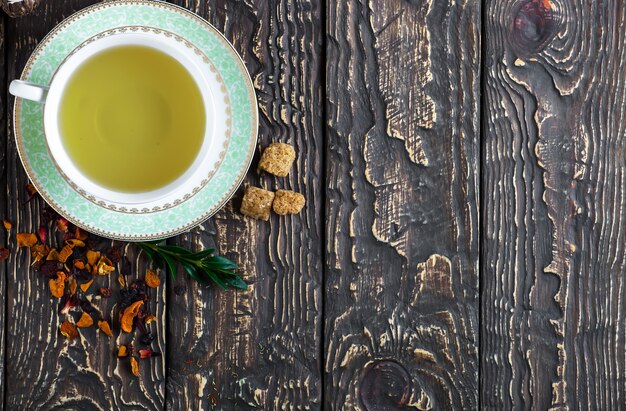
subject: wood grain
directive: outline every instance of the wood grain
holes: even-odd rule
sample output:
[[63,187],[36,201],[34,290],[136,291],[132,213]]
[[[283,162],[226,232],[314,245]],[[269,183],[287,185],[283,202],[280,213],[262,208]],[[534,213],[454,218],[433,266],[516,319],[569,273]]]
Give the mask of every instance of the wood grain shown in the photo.
[[[6,178],[7,172],[6,152],[7,140],[7,124],[5,111],[6,103],[6,70],[5,49],[6,45],[5,38],[5,17],[0,15],[0,131],[0,140],[2,143],[0,146],[0,189],[0,220],[5,219],[8,199],[6,192],[7,182]],[[5,389],[5,343],[6,307],[4,303],[6,300],[6,285],[7,261],[0,261],[0,364],[3,364],[0,368],[0,399],[4,399]],[[0,226],[0,247],[8,247],[7,240],[9,233],[5,230],[4,226]]]
[[[131,377],[128,361],[119,361],[114,354],[117,344],[130,342],[128,334],[118,338],[110,338],[93,328],[81,330],[81,338],[70,343],[58,333],[58,325],[64,320],[57,312],[58,300],[51,297],[45,277],[30,268],[29,251],[21,249],[9,261],[7,275],[7,309],[11,314],[6,327],[6,366],[5,409],[12,409],[163,409],[165,393],[165,359],[140,360],[141,380]],[[73,12],[95,2],[88,0],[74,0],[61,2],[46,2],[28,17],[8,20],[6,35],[12,40],[7,43],[8,75],[10,79],[18,77],[27,59],[39,40],[61,20]],[[6,149],[7,185],[7,217],[15,226],[7,244],[17,251],[14,232],[35,232],[40,225],[43,202],[37,198],[25,205],[27,178],[17,156],[12,129],[10,126]],[[151,327],[157,330],[157,338],[153,344],[154,349],[165,353],[165,287],[161,287],[159,294],[151,293],[150,309],[159,319]],[[92,302],[105,319],[117,318],[116,295],[120,287],[115,275],[96,279],[92,287],[111,287],[115,296],[108,299],[93,298]],[[126,249],[133,267],[127,279],[141,278],[145,269],[145,259],[139,260],[135,249]],[[114,334],[118,335],[117,321],[112,321]],[[116,243],[106,242],[100,246],[105,249]],[[7,109],[11,112],[14,103],[11,97]]]
[[257,157],[244,183],[271,189],[286,188],[303,193],[308,204],[301,214],[287,217],[272,216],[268,223],[244,218],[239,212],[242,190],[213,218],[178,241],[182,244],[198,248],[213,246],[221,253],[238,262],[242,271],[249,274],[250,289],[246,291],[221,291],[213,287],[198,287],[181,273],[168,287],[168,341],[178,341],[173,345],[169,342],[167,409],[289,409],[298,410],[319,409],[322,392],[320,370],[322,295],[322,240],[321,231],[323,207],[322,164],[323,145],[321,84],[321,2],[298,0],[249,1],[219,0],[214,2],[194,1],[175,2],[203,16],[225,34],[242,56],[254,82],[260,109],[259,149],[275,141],[294,144],[298,158],[288,178],[278,178],[256,172]]
[[482,405],[489,409],[622,409],[625,403],[626,335],[623,326],[626,314],[624,229],[626,225],[624,119],[626,86],[624,4],[620,2],[591,2],[550,0],[486,1],[486,27],[484,101],[484,151],[483,290],[482,321],[483,348],[481,365]]
[[479,2],[329,0],[327,10],[327,180],[325,323],[324,408],[340,410],[471,409],[478,408],[478,274],[479,240],[478,223],[480,6]]

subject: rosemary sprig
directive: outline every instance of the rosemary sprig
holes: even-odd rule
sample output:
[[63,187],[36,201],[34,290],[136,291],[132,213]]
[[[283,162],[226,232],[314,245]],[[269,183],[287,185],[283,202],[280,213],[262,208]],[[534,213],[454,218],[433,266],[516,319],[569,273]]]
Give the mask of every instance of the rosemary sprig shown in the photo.
[[174,279],[176,275],[176,263],[180,264],[188,275],[195,280],[201,283],[205,283],[210,279],[224,289],[231,287],[242,289],[246,289],[248,287],[247,283],[243,280],[242,275],[234,272],[237,266],[234,262],[224,257],[215,254],[215,250],[210,248],[198,252],[194,252],[182,247],[171,245],[160,245],[159,242],[141,242],[136,243],[154,263],[157,267],[162,268],[167,265]]

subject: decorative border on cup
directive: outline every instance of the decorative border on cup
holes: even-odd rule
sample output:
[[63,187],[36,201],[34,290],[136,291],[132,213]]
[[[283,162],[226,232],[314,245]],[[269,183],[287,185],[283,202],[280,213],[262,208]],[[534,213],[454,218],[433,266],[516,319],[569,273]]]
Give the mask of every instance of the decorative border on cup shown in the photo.
[[[226,139],[223,144],[217,161],[204,179],[195,187],[170,203],[149,208],[145,207],[140,208],[110,203],[96,197],[77,185],[64,173],[52,154],[46,138],[44,139],[52,162],[63,179],[78,193],[91,202],[99,206],[113,211],[134,214],[144,214],[162,211],[179,205],[190,199],[208,184],[219,168],[224,159],[232,137],[232,111],[230,99],[228,95],[225,83],[221,75],[207,56],[196,46],[182,37],[170,31],[148,26],[131,25],[129,26],[122,26],[101,32],[89,38],[80,44],[66,56],[52,74],[51,81],[53,80],[62,64],[83,48],[97,40],[113,35],[139,31],[160,34],[172,38],[192,50],[197,55],[202,57],[203,62],[207,64],[211,72],[215,74],[220,85],[220,89],[225,95],[224,102],[226,106]],[[44,128],[44,137],[46,137]]]
[[167,3],[148,0],[118,0],[93,5],[79,11],[70,16],[45,36],[37,46],[29,58],[19,78],[24,79],[28,78],[34,63],[39,57],[42,51],[56,35],[79,19],[93,12],[123,5],[139,5],[155,7],[176,13],[192,20],[203,26],[216,35],[219,40],[229,49],[230,49],[240,71],[248,81],[246,85],[249,102],[253,108],[251,133],[245,165],[241,169],[234,182],[224,195],[201,216],[181,226],[174,229],[147,234],[136,235],[132,234],[122,234],[101,229],[75,218],[41,189],[41,183],[34,177],[34,173],[25,159],[25,153],[21,139],[20,126],[21,107],[17,104],[22,100],[16,97],[13,112],[13,123],[19,157],[29,178],[44,199],[51,207],[64,216],[72,223],[91,232],[108,238],[125,241],[140,241],[161,239],[177,235],[185,232],[205,221],[216,213],[234,194],[236,190],[241,184],[252,161],[258,137],[258,115],[255,91],[252,80],[241,58],[232,45],[219,30],[204,19],[182,7]]

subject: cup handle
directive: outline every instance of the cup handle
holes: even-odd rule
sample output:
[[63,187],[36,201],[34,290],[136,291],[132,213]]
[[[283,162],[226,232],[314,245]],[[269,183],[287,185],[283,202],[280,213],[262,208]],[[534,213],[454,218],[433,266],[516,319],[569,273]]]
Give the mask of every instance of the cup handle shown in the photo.
[[18,80],[13,80],[10,84],[9,89],[9,93],[17,97],[41,103],[45,102],[49,87],[41,85],[26,81]]

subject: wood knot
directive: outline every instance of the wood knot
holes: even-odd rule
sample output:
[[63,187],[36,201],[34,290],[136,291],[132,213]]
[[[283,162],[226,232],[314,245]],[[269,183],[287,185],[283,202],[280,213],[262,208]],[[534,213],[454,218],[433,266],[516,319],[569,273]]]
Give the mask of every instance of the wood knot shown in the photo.
[[558,31],[560,20],[559,6],[551,0],[525,0],[513,8],[512,20],[509,38],[511,45],[518,55],[525,56],[539,52],[545,48]]
[[377,360],[370,364],[364,369],[359,388],[359,397],[364,408],[369,411],[379,411],[396,410],[401,408],[407,406],[411,396],[411,378],[405,367],[394,361],[388,360]]

